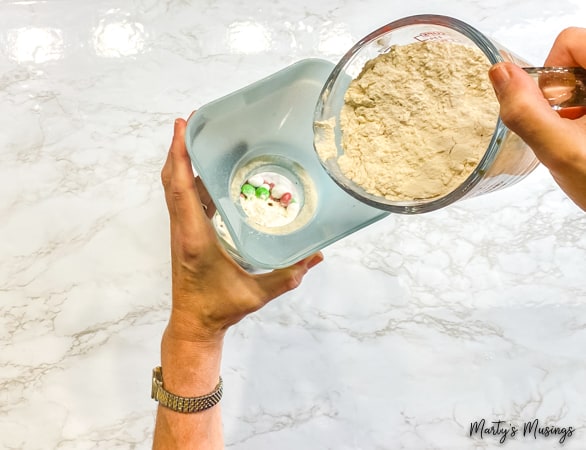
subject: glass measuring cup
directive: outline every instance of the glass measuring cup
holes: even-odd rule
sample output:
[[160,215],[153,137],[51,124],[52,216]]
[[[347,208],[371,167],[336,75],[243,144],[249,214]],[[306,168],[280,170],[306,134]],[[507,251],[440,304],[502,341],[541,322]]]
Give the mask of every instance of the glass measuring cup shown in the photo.
[[[481,49],[491,65],[506,60],[525,68],[530,64],[467,24],[454,18],[437,15],[417,15],[397,20],[369,34],[352,47],[335,67],[325,84],[317,104],[314,119],[314,145],[322,165],[335,182],[343,189],[362,202],[383,210],[405,214],[416,214],[436,210],[464,199],[495,191],[516,183],[532,172],[539,163],[532,151],[522,140],[495,117],[495,126],[491,140],[481,159],[469,176],[458,186],[446,194],[429,199],[393,200],[369,192],[345,175],[338,164],[338,158],[344,154],[339,116],[344,103],[344,96],[350,84],[361,72],[365,64],[379,55],[388,52],[391,47],[426,41],[453,42]],[[527,69],[549,96],[551,105],[564,110],[570,105],[563,102],[572,102],[583,97],[583,86],[576,88],[584,78],[580,76],[581,71],[574,69],[546,70],[542,68]]]

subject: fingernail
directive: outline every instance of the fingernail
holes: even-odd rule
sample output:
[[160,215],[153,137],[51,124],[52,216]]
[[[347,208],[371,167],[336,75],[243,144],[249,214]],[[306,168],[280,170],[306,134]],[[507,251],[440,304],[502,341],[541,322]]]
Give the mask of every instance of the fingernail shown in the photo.
[[498,63],[493,65],[489,71],[489,76],[496,94],[498,95],[505,90],[508,84],[510,79],[510,75],[508,71],[506,66],[502,63]]

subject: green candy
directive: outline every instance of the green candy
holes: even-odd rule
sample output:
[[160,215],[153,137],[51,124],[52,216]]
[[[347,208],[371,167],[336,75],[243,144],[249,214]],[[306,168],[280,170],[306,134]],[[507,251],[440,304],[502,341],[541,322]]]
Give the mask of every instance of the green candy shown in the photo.
[[263,186],[257,187],[255,193],[257,198],[264,200],[268,199],[270,195],[269,189],[268,189]]
[[241,188],[241,192],[245,197],[249,198],[255,195],[256,189],[251,184],[245,183]]

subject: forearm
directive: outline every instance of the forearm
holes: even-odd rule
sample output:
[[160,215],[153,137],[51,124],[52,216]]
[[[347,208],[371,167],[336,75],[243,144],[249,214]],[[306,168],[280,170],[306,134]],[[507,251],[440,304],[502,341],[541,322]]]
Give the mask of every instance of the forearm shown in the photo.
[[[176,395],[190,397],[205,395],[213,391],[218,382],[220,374],[222,347],[222,340],[211,342],[198,342],[185,340],[174,335],[173,330],[168,327],[163,336],[161,344],[161,365],[163,372],[164,388]],[[163,406],[158,407],[153,446],[154,450],[171,449],[219,450],[223,448],[223,437],[220,405],[218,404],[204,411],[186,414],[173,411]]]

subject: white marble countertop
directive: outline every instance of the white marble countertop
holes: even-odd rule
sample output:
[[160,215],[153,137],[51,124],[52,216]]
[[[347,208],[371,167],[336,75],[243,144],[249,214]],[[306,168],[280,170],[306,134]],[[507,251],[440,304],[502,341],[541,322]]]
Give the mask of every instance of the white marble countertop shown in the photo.
[[[0,3],[0,393],[0,449],[150,449],[156,404],[150,399],[150,372],[159,360],[159,342],[169,309],[168,220],[159,176],[171,136],[174,117],[186,117],[193,109],[303,58],[317,57],[336,61],[357,39],[383,24],[411,14],[441,13],[465,20],[535,64],[542,63],[556,35],[567,25],[586,25],[586,4],[581,0],[424,1],[354,0],[299,1],[187,0],[93,0],[7,0]],[[391,216],[325,249],[326,260],[309,275],[302,286],[231,329],[227,338],[222,372],[226,384],[223,407],[227,447],[234,450],[361,449],[447,449],[500,448],[499,436],[470,436],[470,423],[482,420],[520,428],[515,436],[507,435],[506,448],[558,448],[560,436],[523,436],[523,425],[529,421],[575,430],[562,446],[568,449],[586,449],[586,216],[557,189],[545,169],[540,168],[516,186],[422,216]]]

